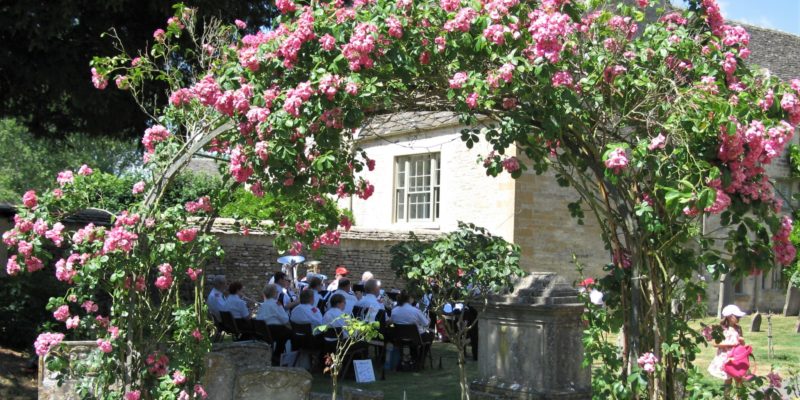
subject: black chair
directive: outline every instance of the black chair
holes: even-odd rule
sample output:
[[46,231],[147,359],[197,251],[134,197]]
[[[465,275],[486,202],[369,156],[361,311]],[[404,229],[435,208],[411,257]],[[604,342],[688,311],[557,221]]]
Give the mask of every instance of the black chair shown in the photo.
[[393,332],[393,344],[399,349],[402,359],[403,348],[407,347],[416,367],[424,369],[425,356],[427,356],[430,362],[431,368],[433,368],[433,360],[431,350],[433,335],[425,335],[430,337],[423,338],[415,324],[395,324]]
[[323,350],[326,354],[335,352],[339,341],[339,338],[342,333],[342,327],[334,328],[329,328],[324,332],[323,337],[324,342],[323,346]]
[[313,334],[313,330],[311,324],[298,324],[291,321],[292,331],[291,341],[292,345],[292,350],[301,352],[297,357],[293,366],[296,366],[299,356],[305,353],[310,356],[312,360],[314,355],[319,353],[322,347],[321,339]]
[[273,353],[275,350],[274,341],[272,337],[271,333],[265,321],[261,320],[254,319],[252,322],[253,331],[255,339],[262,341],[268,344],[272,347]]
[[221,325],[223,331],[231,335],[235,341],[241,337],[241,333],[238,328],[235,320],[233,316],[230,312],[224,311],[220,311]]
[[292,337],[292,330],[284,325],[267,325],[271,337],[274,342],[272,361],[273,366],[279,366],[281,355],[286,351],[286,344]]
[[357,318],[355,319],[363,320],[364,316],[364,311],[362,307],[358,306],[354,306],[352,311],[353,317]]

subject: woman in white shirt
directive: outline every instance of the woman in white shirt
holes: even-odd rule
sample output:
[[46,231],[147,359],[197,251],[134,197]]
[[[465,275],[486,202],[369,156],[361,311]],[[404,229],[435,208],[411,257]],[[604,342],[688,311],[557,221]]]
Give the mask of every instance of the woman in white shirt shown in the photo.
[[261,304],[255,319],[262,320],[268,325],[282,325],[289,326],[289,316],[285,309],[277,301],[279,289],[275,284],[268,284],[264,290],[264,300]]
[[229,294],[225,301],[225,310],[231,313],[234,319],[250,319],[250,312],[245,301],[240,297],[239,292],[243,289],[243,285],[239,282],[232,282],[229,287]]

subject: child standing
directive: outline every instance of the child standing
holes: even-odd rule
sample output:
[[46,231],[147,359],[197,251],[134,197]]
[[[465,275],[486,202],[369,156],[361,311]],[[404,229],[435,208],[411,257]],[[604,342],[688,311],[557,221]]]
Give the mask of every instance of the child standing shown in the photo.
[[742,328],[738,325],[740,317],[746,315],[738,306],[730,304],[723,308],[722,313],[723,318],[719,325],[723,328],[724,340],[718,343],[712,343],[713,346],[717,347],[717,354],[708,367],[708,372],[713,376],[724,380],[726,385],[730,385],[732,380],[724,370],[724,366],[728,359],[729,351],[736,346],[745,344],[742,335]]

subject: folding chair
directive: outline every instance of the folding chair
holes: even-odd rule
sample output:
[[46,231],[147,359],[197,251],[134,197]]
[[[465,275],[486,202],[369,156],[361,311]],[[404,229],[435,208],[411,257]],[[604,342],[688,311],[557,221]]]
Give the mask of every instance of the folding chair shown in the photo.
[[238,328],[235,320],[230,312],[224,311],[220,311],[221,322],[221,326],[224,332],[228,333],[232,336],[234,341],[240,340],[241,334]]
[[253,331],[255,339],[262,341],[270,345],[273,351],[275,351],[274,341],[272,337],[271,333],[265,321],[261,320],[254,319],[251,323],[252,323]]
[[321,343],[318,338],[313,335],[311,324],[298,324],[291,321],[292,331],[292,351],[300,351],[294,365],[295,367],[301,355],[308,355],[311,361],[313,361],[313,356],[321,351]]
[[403,350],[404,346],[409,348],[409,353],[416,353],[415,365],[419,368],[424,369],[425,356],[427,355],[430,362],[431,368],[433,368],[433,360],[431,352],[432,337],[428,340],[423,340],[415,324],[395,324],[393,334],[394,344],[399,350],[402,358]]

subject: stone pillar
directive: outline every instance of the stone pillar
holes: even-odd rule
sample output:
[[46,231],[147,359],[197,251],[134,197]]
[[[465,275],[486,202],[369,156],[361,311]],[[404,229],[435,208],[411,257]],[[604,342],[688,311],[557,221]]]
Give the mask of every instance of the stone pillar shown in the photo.
[[581,367],[583,356],[581,315],[584,306],[578,301],[576,291],[554,273],[532,273],[516,285],[512,294],[493,298],[479,319],[479,377],[470,384],[471,398],[493,400],[586,399],[591,397],[590,369]]
[[[59,386],[59,373],[51,371],[47,368],[45,357],[39,357],[38,366],[38,399],[43,400],[77,400],[81,397],[76,392],[78,381],[72,376],[63,377],[63,380]],[[89,356],[92,351],[96,351],[98,344],[94,341],[63,341],[61,347],[62,351],[67,354],[69,360],[82,360]]]

